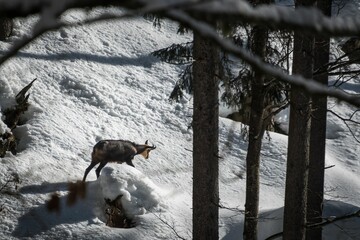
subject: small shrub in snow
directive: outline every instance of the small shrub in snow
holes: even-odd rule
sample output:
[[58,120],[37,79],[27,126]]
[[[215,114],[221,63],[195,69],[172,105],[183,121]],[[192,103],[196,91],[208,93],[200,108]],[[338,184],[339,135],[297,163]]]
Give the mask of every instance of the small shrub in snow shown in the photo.
[[0,17],[0,40],[3,41],[7,39],[11,35],[13,28],[13,20],[10,18],[4,17]]
[[[16,147],[17,149],[17,140],[11,131],[18,126],[24,112],[28,110],[29,105],[28,101],[30,94],[27,94],[27,92],[31,87],[33,83],[36,79],[35,79],[26,86],[17,94],[15,98],[16,102],[16,106],[6,108],[3,113],[4,117],[4,122],[7,126],[7,128],[4,132],[0,132],[1,136],[0,137],[0,157],[4,157],[7,151],[11,151],[11,153],[15,155],[17,152]],[[4,129],[3,125],[0,129]]]
[[126,214],[125,210],[122,205],[121,200],[121,199],[123,195],[118,195],[114,200],[106,199],[105,200],[106,205],[109,206],[105,209],[105,213],[107,217],[106,225],[110,227],[123,228],[130,228],[135,227],[135,222],[132,221]]
[[11,194],[18,189],[18,186],[21,182],[18,174],[14,172],[13,172],[6,178],[5,183],[0,184],[0,193],[6,193]]

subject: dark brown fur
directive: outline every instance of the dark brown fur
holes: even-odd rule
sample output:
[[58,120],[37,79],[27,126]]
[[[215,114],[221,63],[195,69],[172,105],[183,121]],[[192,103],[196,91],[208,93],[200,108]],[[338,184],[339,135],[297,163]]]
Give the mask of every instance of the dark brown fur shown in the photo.
[[90,166],[86,169],[84,174],[83,181],[85,182],[87,175],[93,167],[100,163],[99,167],[96,170],[96,174],[98,178],[101,170],[108,162],[126,163],[134,168],[132,161],[135,156],[139,154],[143,156],[146,160],[149,156],[149,152],[157,147],[153,146],[149,146],[146,140],[145,144],[137,144],[133,142],[125,140],[101,140],[94,146],[92,154],[92,160]]

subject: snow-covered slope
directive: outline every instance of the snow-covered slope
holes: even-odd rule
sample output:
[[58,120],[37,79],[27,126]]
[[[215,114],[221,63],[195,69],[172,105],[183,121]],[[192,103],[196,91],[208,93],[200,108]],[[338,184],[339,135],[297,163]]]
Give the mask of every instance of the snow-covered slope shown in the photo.
[[[24,124],[15,129],[16,136],[20,138],[19,147],[20,152],[15,156],[9,154],[1,160],[0,177],[2,185],[12,172],[17,172],[21,181],[15,194],[2,193],[0,200],[0,239],[18,238],[41,239],[161,239],[177,239],[176,233],[187,239],[191,239],[192,147],[192,132],[191,127],[192,103],[190,95],[180,103],[169,103],[168,97],[177,79],[180,67],[163,63],[148,53],[175,43],[190,41],[192,35],[176,35],[177,24],[165,21],[159,29],[143,18],[137,19],[97,23],[89,26],[79,26],[45,34],[0,68],[0,104],[2,110],[12,103],[16,93],[33,79],[37,78],[31,90],[30,109],[24,116]],[[224,239],[239,239],[242,235],[242,213],[232,208],[243,209],[245,197],[245,160],[247,143],[242,137],[240,124],[220,118],[220,192],[221,204],[229,209],[220,209],[220,237]],[[330,131],[337,131],[333,138],[328,140],[327,164],[336,166],[326,171],[326,195],[328,199],[337,200],[360,206],[358,195],[360,190],[359,163],[358,158],[360,151],[358,144],[340,121],[335,118],[330,118]],[[281,219],[266,216],[281,216],[279,207],[283,206],[287,136],[270,133],[265,140],[262,155],[260,207],[265,217],[260,225],[261,239],[281,230]],[[125,139],[141,143],[148,139],[158,147],[152,152],[148,161],[136,156],[134,162],[136,169],[126,165],[108,164],[103,170],[101,176],[97,181],[94,170],[88,174],[86,198],[69,207],[65,204],[68,193],[68,183],[82,179],[85,169],[89,165],[92,146],[101,139]],[[123,205],[134,218],[137,227],[129,229],[118,229],[105,227],[104,198],[115,198],[117,194],[123,194]],[[46,203],[55,191],[59,194],[62,208],[59,214],[47,211]],[[35,19],[17,21],[14,40],[29,33],[30,26]],[[69,12],[66,18],[71,22],[84,18],[87,12]],[[351,111],[348,106],[342,105],[336,110],[345,114]],[[0,42],[1,52],[9,47],[10,43]],[[350,227],[359,226],[359,222],[351,222]],[[104,10],[95,10],[90,13],[95,14]],[[357,79],[347,84],[358,84]],[[338,201],[336,206],[343,206]],[[345,233],[347,226],[342,226]]]

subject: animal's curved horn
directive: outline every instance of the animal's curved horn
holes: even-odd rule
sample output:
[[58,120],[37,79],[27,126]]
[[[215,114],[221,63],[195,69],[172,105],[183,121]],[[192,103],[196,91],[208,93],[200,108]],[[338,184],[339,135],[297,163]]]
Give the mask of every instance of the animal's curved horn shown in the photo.
[[157,147],[155,145],[149,146],[148,144],[148,140],[146,140],[145,145],[147,145],[147,148],[154,149]]

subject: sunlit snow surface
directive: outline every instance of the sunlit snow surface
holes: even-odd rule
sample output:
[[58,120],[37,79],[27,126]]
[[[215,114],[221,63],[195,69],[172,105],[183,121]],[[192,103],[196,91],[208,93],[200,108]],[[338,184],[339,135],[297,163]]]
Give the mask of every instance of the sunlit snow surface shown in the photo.
[[[106,22],[64,29],[46,34],[24,49],[14,58],[0,68],[0,102],[2,110],[14,102],[13,96],[33,79],[37,78],[30,92],[31,107],[24,117],[24,124],[16,128],[14,132],[20,138],[19,147],[20,152],[15,156],[9,154],[1,160],[0,177],[2,184],[12,171],[18,173],[21,181],[16,195],[2,194],[0,200],[0,239],[22,238],[29,239],[177,239],[174,229],[182,238],[191,239],[192,214],[192,132],[191,128],[192,98],[188,95],[180,103],[169,103],[168,98],[181,70],[181,66],[170,65],[159,61],[148,53],[173,44],[191,41],[192,34],[176,35],[177,23],[163,22],[161,28],[154,27],[151,21],[139,19]],[[340,216],[357,210],[360,205],[359,146],[343,122],[329,114],[326,166],[336,165],[326,171],[325,196],[328,200],[325,205],[325,216]],[[247,142],[242,137],[240,124],[220,117],[220,202],[225,208],[220,208],[220,239],[241,239],[243,215],[245,196],[245,161]],[[281,231],[285,179],[287,136],[269,132],[264,140],[262,153],[259,240]],[[88,175],[86,197],[70,207],[66,204],[68,193],[68,183],[82,179],[86,167],[90,164],[92,147],[99,139],[125,139],[141,143],[148,139],[157,146],[146,161],[138,155],[134,160],[135,169],[123,164],[109,164],[102,170],[100,178],[96,179],[94,168]],[[118,229],[105,227],[104,198],[114,199],[119,193],[123,195],[122,204],[136,223],[136,228]],[[325,239],[360,239],[360,225],[358,219],[351,219],[325,227]],[[17,20],[13,41],[29,34],[30,26],[36,17],[30,20]],[[46,203],[55,191],[60,195],[61,210],[59,214],[47,211]],[[350,115],[354,109],[342,103],[336,105],[332,99],[328,107],[345,117]],[[104,10],[95,10],[88,12],[69,12],[65,18],[69,21],[76,21],[85,18],[87,14],[98,14]],[[343,86],[359,93],[359,79],[353,79]],[[0,42],[0,48],[2,52],[10,46],[9,42]],[[353,127],[354,134],[359,137],[359,127]],[[281,118],[287,119],[286,112]],[[1,122],[1,130],[6,129]]]

